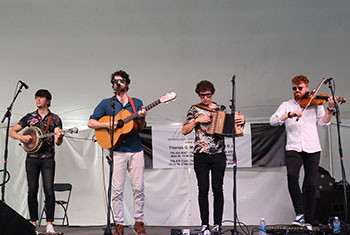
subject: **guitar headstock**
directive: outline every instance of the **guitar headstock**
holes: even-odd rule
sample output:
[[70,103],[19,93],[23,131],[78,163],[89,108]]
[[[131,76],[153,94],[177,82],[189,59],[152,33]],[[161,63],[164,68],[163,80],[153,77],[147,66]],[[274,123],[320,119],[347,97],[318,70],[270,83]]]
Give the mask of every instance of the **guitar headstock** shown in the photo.
[[78,133],[78,128],[77,127],[73,127],[73,128],[68,129],[66,132],[70,134],[77,133]]
[[165,94],[159,99],[161,103],[165,103],[167,104],[176,100],[176,93],[171,91]]

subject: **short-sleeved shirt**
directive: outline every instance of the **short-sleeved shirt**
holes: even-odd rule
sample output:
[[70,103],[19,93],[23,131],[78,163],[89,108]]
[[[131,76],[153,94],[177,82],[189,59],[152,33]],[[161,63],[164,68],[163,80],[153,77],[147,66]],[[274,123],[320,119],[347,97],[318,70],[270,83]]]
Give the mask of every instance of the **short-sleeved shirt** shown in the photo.
[[[131,134],[127,135],[123,142],[120,146],[115,149],[115,151],[122,152],[138,152],[143,150],[141,142],[141,139],[137,130],[134,134]],[[111,102],[113,97],[105,99],[104,99],[98,104],[93,113],[90,117],[90,119],[93,119],[98,120],[104,116],[112,116],[113,112],[111,106]],[[115,106],[115,114],[117,114],[121,111],[125,109],[132,113],[134,113],[134,112],[129,100],[128,103],[124,106],[122,105],[118,99],[116,99]],[[132,98],[136,111],[136,112],[142,109],[143,104],[141,100],[136,98]],[[114,120],[117,121],[119,120]]]
[[[40,115],[37,110],[35,112],[29,113],[22,118],[18,123],[22,128],[35,126],[40,128],[44,134],[46,132],[49,115],[52,115],[50,123],[48,130],[48,133],[53,132],[54,132],[55,128],[58,127],[62,129],[62,122],[59,116],[53,113],[49,110],[48,114],[43,118]],[[54,136],[49,136],[51,137],[44,138],[42,147],[35,153],[33,154],[26,154],[29,156],[35,158],[53,158],[55,154],[55,145]]]
[[[209,124],[210,123],[200,123],[195,126],[195,142],[194,153],[204,153],[212,155],[215,154],[223,152],[225,148],[224,139],[225,138],[221,135],[215,135],[217,134],[211,135],[210,135],[204,132]],[[184,124],[185,125],[190,123],[199,116],[202,115],[210,115],[210,111],[205,109],[203,109],[195,105],[193,105],[189,110],[186,117]],[[216,104],[217,108],[218,107],[220,106]]]

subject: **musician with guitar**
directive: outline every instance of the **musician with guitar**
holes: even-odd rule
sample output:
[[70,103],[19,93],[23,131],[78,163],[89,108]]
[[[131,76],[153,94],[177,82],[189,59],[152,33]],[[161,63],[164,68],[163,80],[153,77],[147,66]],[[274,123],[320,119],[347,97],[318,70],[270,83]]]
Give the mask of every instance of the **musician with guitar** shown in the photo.
[[[200,104],[192,105],[187,114],[187,116],[182,128],[182,132],[185,136],[195,130],[194,164],[194,168],[196,175],[198,186],[198,197],[201,220],[202,224],[201,233],[199,233],[204,235],[211,234],[209,226],[209,205],[208,201],[209,185],[209,172],[211,172],[211,177],[212,189],[214,197],[214,225],[212,232],[217,234],[221,234],[221,227],[224,203],[223,188],[223,182],[226,165],[226,156],[224,151],[225,145],[223,135],[210,132],[208,127],[213,121],[213,117],[215,113],[222,110],[222,106],[212,101],[215,90],[214,86],[210,81],[204,80],[198,83],[195,90],[200,99]],[[243,126],[245,121],[243,116],[239,114],[235,116],[235,124]]]
[[39,188],[39,175],[42,175],[45,196],[46,218],[47,223],[46,230],[47,233],[55,233],[52,223],[53,222],[55,206],[55,197],[53,188],[55,169],[55,145],[60,146],[63,141],[64,133],[62,130],[62,122],[59,116],[51,112],[49,108],[51,104],[52,96],[48,90],[44,89],[40,89],[35,94],[35,98],[37,110],[24,116],[18,123],[11,128],[9,135],[13,138],[21,141],[24,146],[31,143],[33,139],[33,135],[21,134],[19,133],[23,128],[28,127],[34,128],[43,132],[44,133],[55,132],[54,138],[51,136],[42,140],[41,147],[27,154],[26,161],[26,169],[28,185],[28,204],[31,223],[35,226],[37,226],[38,214],[38,201],[37,196]]
[[[139,234],[146,234],[143,221],[144,213],[144,155],[140,137],[138,131],[143,129],[145,125],[145,117],[147,112],[140,99],[129,97],[127,93],[129,88],[130,81],[129,76],[125,71],[119,70],[111,75],[111,81],[115,96],[102,100],[95,109],[89,120],[88,125],[91,128],[96,129],[96,138],[100,130],[100,132],[114,128],[116,133],[126,127],[131,123],[131,127],[134,131],[123,136],[122,140],[117,140],[115,147],[113,161],[114,166],[112,184],[112,204],[114,212],[114,219],[116,226],[114,234],[119,235],[123,235],[124,231],[123,222],[124,224],[123,194],[127,170],[129,171],[133,188],[134,202],[134,220],[135,218],[134,230]],[[122,116],[128,113],[135,113],[135,121],[128,122],[116,119],[113,128],[111,125],[111,119],[112,113],[111,105],[115,106],[115,112]],[[109,143],[110,139],[108,135],[105,142]]]
[[[287,179],[289,192],[296,215],[295,219],[292,223],[292,225],[302,226],[308,229],[312,229],[313,216],[315,207],[315,195],[317,184],[318,168],[320,160],[321,148],[318,135],[317,126],[325,126],[329,125],[332,117],[335,103],[333,98],[329,96],[327,111],[325,111],[322,105],[315,105],[307,107],[302,105],[304,97],[308,95],[309,87],[309,81],[307,77],[303,75],[299,75],[292,79],[292,87],[294,98],[284,102],[280,105],[274,114],[270,118],[270,123],[272,126],[285,125],[287,137],[285,162],[287,169]],[[299,172],[303,164],[305,174],[303,183],[302,192],[299,186]],[[317,90],[318,90],[323,83],[322,81]]]

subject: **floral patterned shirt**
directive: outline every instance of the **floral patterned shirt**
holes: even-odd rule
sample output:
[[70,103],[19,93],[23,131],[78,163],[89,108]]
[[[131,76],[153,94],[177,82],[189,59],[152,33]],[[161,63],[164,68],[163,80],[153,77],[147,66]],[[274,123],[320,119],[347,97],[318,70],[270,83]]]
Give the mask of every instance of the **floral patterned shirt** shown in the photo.
[[[206,130],[206,127],[210,124],[204,123],[200,123],[195,126],[195,142],[194,153],[204,153],[212,155],[215,154],[223,152],[225,147],[224,141],[224,137],[221,135],[211,135],[207,134],[202,130]],[[210,111],[201,108],[194,105],[192,105],[187,114],[186,119],[184,123],[185,125],[190,123],[199,116],[204,114],[205,115],[210,115]],[[217,108],[218,107],[220,106],[216,104]]]
[[[41,128],[40,129],[45,133],[49,115],[51,114],[52,116],[50,124],[48,131],[48,133],[53,132],[56,127],[58,127],[62,129],[62,122],[59,116],[55,114],[50,112],[43,118],[39,115],[38,111],[36,110],[35,112],[29,113],[21,119],[18,123],[22,128],[34,126]],[[28,154],[28,156],[35,158],[47,158],[54,157],[55,151],[55,147],[54,136],[50,136],[50,137],[43,139],[43,146],[34,154]]]

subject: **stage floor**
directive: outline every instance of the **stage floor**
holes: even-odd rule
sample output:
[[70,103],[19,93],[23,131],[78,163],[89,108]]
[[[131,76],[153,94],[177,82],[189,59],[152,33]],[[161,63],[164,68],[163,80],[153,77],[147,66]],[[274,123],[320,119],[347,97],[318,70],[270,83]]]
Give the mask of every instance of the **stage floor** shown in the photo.
[[[87,235],[103,235],[105,226],[73,226],[69,227],[63,226],[55,226],[55,228],[57,235],[61,234],[68,235],[78,235],[82,234]],[[197,232],[200,228],[199,226],[195,227],[183,227],[179,226],[177,227],[155,226],[146,226],[146,232],[150,235],[171,235],[171,229],[190,229],[192,234],[196,230]],[[296,227],[288,225],[268,225],[267,228],[268,230],[272,229],[271,232],[273,234],[286,234],[280,231],[289,230],[289,233],[298,234],[310,234],[310,231],[303,229],[305,228]],[[249,235],[252,234],[258,234],[258,225],[250,225],[243,227],[236,227],[239,234]],[[233,228],[232,226],[223,226],[223,230],[224,234],[231,235]],[[133,229],[129,227],[124,227],[124,235],[135,235]],[[42,226],[37,229],[41,235],[46,235],[44,226]],[[313,227],[314,232],[317,232],[321,229],[318,227]]]
[[[81,226],[83,227],[73,226],[69,227],[63,226],[65,227],[59,226],[54,226],[55,230],[57,234],[72,235],[78,235],[82,234],[87,235],[103,235],[105,226]],[[150,235],[170,235],[172,229],[191,229],[191,233],[195,230],[199,230],[200,229],[199,225],[198,227],[176,227],[154,226],[146,226],[146,232]],[[135,235],[135,234],[132,228],[126,227],[124,229],[124,234],[127,235]],[[41,232],[40,234],[44,235],[45,233],[45,228],[46,227],[42,226],[37,229],[37,231]],[[224,231],[228,230],[233,229],[233,227],[225,226],[223,227]],[[252,230],[252,229],[257,226],[250,226],[248,227],[249,231],[249,235]],[[231,232],[227,232],[224,234],[231,234]],[[237,231],[242,231],[239,227]]]

